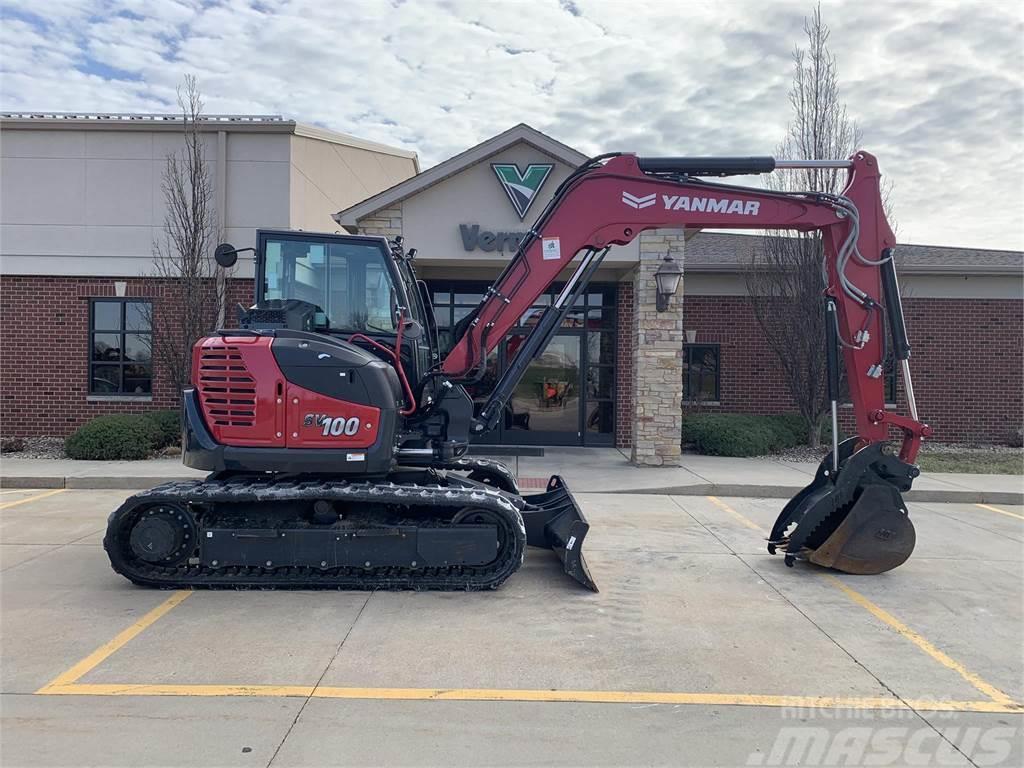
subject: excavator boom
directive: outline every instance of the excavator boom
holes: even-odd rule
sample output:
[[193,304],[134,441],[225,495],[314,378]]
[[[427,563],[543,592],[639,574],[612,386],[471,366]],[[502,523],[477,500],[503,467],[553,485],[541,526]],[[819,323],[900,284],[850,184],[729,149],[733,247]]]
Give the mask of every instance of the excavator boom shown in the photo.
[[[829,334],[829,379],[834,423],[838,395],[836,345],[842,350],[857,429],[857,437],[838,445],[838,425],[833,423],[833,448],[812,484],[786,506],[771,535],[769,551],[785,546],[788,560],[817,557],[821,564],[856,572],[880,572],[904,562],[914,545],[913,529],[898,491],[907,490],[918,471],[913,462],[929,427],[918,420],[908,362],[909,352],[893,258],[895,238],[885,218],[880,192],[880,174],[875,157],[862,150],[846,160],[777,161],[769,157],[729,158],[643,158],[628,154],[605,155],[586,163],[562,183],[509,264],[464,325],[462,335],[443,363],[443,372],[455,379],[470,379],[531,304],[581,252],[572,276],[528,342],[520,347],[473,427],[479,433],[493,426],[529,357],[540,354],[547,336],[584,286],[609,246],[627,244],[645,230],[664,228],[711,228],[820,231],[824,247],[822,270]],[[811,167],[847,168],[849,180],[842,194],[779,192],[710,182],[698,177],[765,173],[780,169]],[[894,355],[900,364],[911,413],[908,417],[886,410],[884,394],[885,314],[889,320]],[[890,426],[903,433],[899,455],[894,457],[888,443]]]

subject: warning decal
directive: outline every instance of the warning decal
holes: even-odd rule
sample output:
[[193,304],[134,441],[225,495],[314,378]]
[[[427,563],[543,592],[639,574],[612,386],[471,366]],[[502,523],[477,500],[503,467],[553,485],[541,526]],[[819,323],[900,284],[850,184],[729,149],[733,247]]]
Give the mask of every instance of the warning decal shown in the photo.
[[542,250],[543,260],[560,260],[560,240],[556,237],[550,238],[542,238]]

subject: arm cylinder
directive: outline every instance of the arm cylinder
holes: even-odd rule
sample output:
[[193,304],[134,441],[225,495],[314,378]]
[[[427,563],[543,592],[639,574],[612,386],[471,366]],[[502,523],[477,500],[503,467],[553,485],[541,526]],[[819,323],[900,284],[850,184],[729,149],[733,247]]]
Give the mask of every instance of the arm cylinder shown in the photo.
[[649,173],[682,173],[699,176],[721,176],[768,173],[774,171],[777,163],[774,158],[765,156],[755,156],[751,157],[637,157],[638,168]]
[[825,317],[826,333],[826,349],[827,383],[829,400],[834,402],[838,400],[839,394],[838,331],[835,300],[830,297],[826,297]]
[[899,360],[910,359],[910,346],[907,335],[895,268],[892,248],[888,248],[881,252],[884,260],[881,266],[881,277],[887,317],[893,344],[895,358]]

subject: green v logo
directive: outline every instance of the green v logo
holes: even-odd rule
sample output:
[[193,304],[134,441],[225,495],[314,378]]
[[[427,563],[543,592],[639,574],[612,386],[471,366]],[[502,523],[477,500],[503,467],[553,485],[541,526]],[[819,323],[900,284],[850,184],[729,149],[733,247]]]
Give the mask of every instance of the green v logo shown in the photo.
[[518,214],[520,219],[524,218],[527,212],[553,168],[553,164],[530,164],[526,169],[525,173],[520,171],[516,164],[492,164],[491,166]]

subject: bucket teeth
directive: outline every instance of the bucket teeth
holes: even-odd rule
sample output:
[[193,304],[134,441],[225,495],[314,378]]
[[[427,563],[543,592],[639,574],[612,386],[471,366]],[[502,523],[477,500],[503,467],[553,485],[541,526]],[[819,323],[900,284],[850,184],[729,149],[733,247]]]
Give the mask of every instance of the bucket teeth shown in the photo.
[[915,534],[899,491],[908,489],[918,469],[882,451],[882,444],[871,444],[856,451],[860,439],[852,438],[839,446],[839,473],[833,472],[831,453],[821,464],[812,483],[800,491],[782,510],[769,536],[768,551],[772,554],[783,552],[786,566],[793,566],[796,560],[805,560],[848,573],[868,574],[879,573],[895,568],[908,558],[914,548]]

